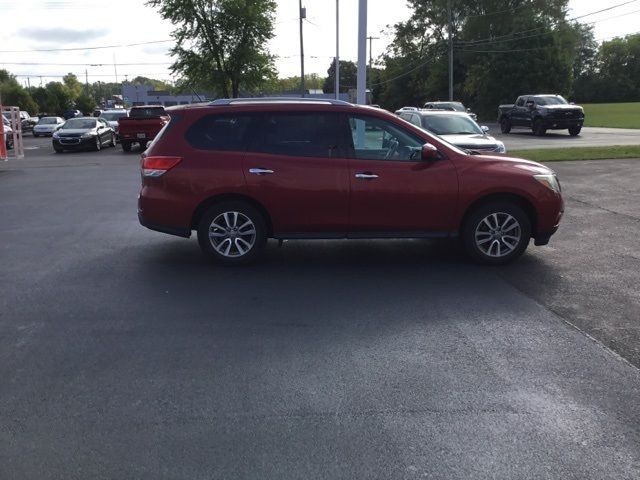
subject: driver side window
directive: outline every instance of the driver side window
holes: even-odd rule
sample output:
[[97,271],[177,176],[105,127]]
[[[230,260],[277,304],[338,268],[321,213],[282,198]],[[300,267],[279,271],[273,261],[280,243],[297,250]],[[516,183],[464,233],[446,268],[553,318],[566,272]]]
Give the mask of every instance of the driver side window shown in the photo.
[[424,141],[394,124],[375,117],[354,115],[349,117],[349,124],[351,135],[353,156],[357,159],[379,160],[419,161]]

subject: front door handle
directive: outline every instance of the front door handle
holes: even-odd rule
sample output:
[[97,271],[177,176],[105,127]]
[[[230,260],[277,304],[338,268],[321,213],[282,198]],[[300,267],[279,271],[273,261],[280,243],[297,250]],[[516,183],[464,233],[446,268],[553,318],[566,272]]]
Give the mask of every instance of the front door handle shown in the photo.
[[368,172],[360,172],[362,173],[357,173],[355,174],[355,178],[362,179],[370,180],[379,178],[378,177],[378,175]]
[[260,168],[250,168],[248,173],[259,175],[265,175],[272,174],[275,172],[274,171],[270,169]]

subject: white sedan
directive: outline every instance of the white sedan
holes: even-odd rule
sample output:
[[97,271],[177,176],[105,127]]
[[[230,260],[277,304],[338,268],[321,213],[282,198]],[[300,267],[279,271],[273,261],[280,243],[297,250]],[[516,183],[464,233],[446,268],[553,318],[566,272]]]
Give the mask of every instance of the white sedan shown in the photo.
[[55,131],[63,124],[66,123],[64,119],[60,117],[42,117],[34,127],[33,132],[34,137],[37,137],[41,135],[46,136],[52,136]]

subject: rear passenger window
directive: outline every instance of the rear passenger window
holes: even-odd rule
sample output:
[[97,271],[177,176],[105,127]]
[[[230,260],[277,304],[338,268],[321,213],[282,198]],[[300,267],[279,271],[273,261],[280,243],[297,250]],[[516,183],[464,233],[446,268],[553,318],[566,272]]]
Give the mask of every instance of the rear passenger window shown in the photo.
[[264,114],[256,128],[255,140],[250,148],[252,151],[271,154],[305,157],[331,157],[340,156],[341,150],[340,145],[345,146],[345,141],[341,141],[340,118],[336,113],[310,112],[308,113],[270,113]]
[[235,151],[244,151],[246,148],[246,135],[249,125],[254,117],[249,114],[224,114],[220,115],[208,115],[202,118],[193,124],[186,133],[185,137],[187,141],[192,147],[202,150]]
[[523,106],[524,106],[524,99],[525,98],[522,97],[518,98],[516,105],[520,107]]

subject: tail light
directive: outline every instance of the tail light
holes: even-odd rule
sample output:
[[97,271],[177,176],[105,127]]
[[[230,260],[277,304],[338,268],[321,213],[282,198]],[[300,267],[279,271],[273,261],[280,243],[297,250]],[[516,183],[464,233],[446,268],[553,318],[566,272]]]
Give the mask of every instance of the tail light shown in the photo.
[[159,177],[163,175],[182,161],[182,157],[168,156],[144,156],[142,159],[142,173],[144,177]]

